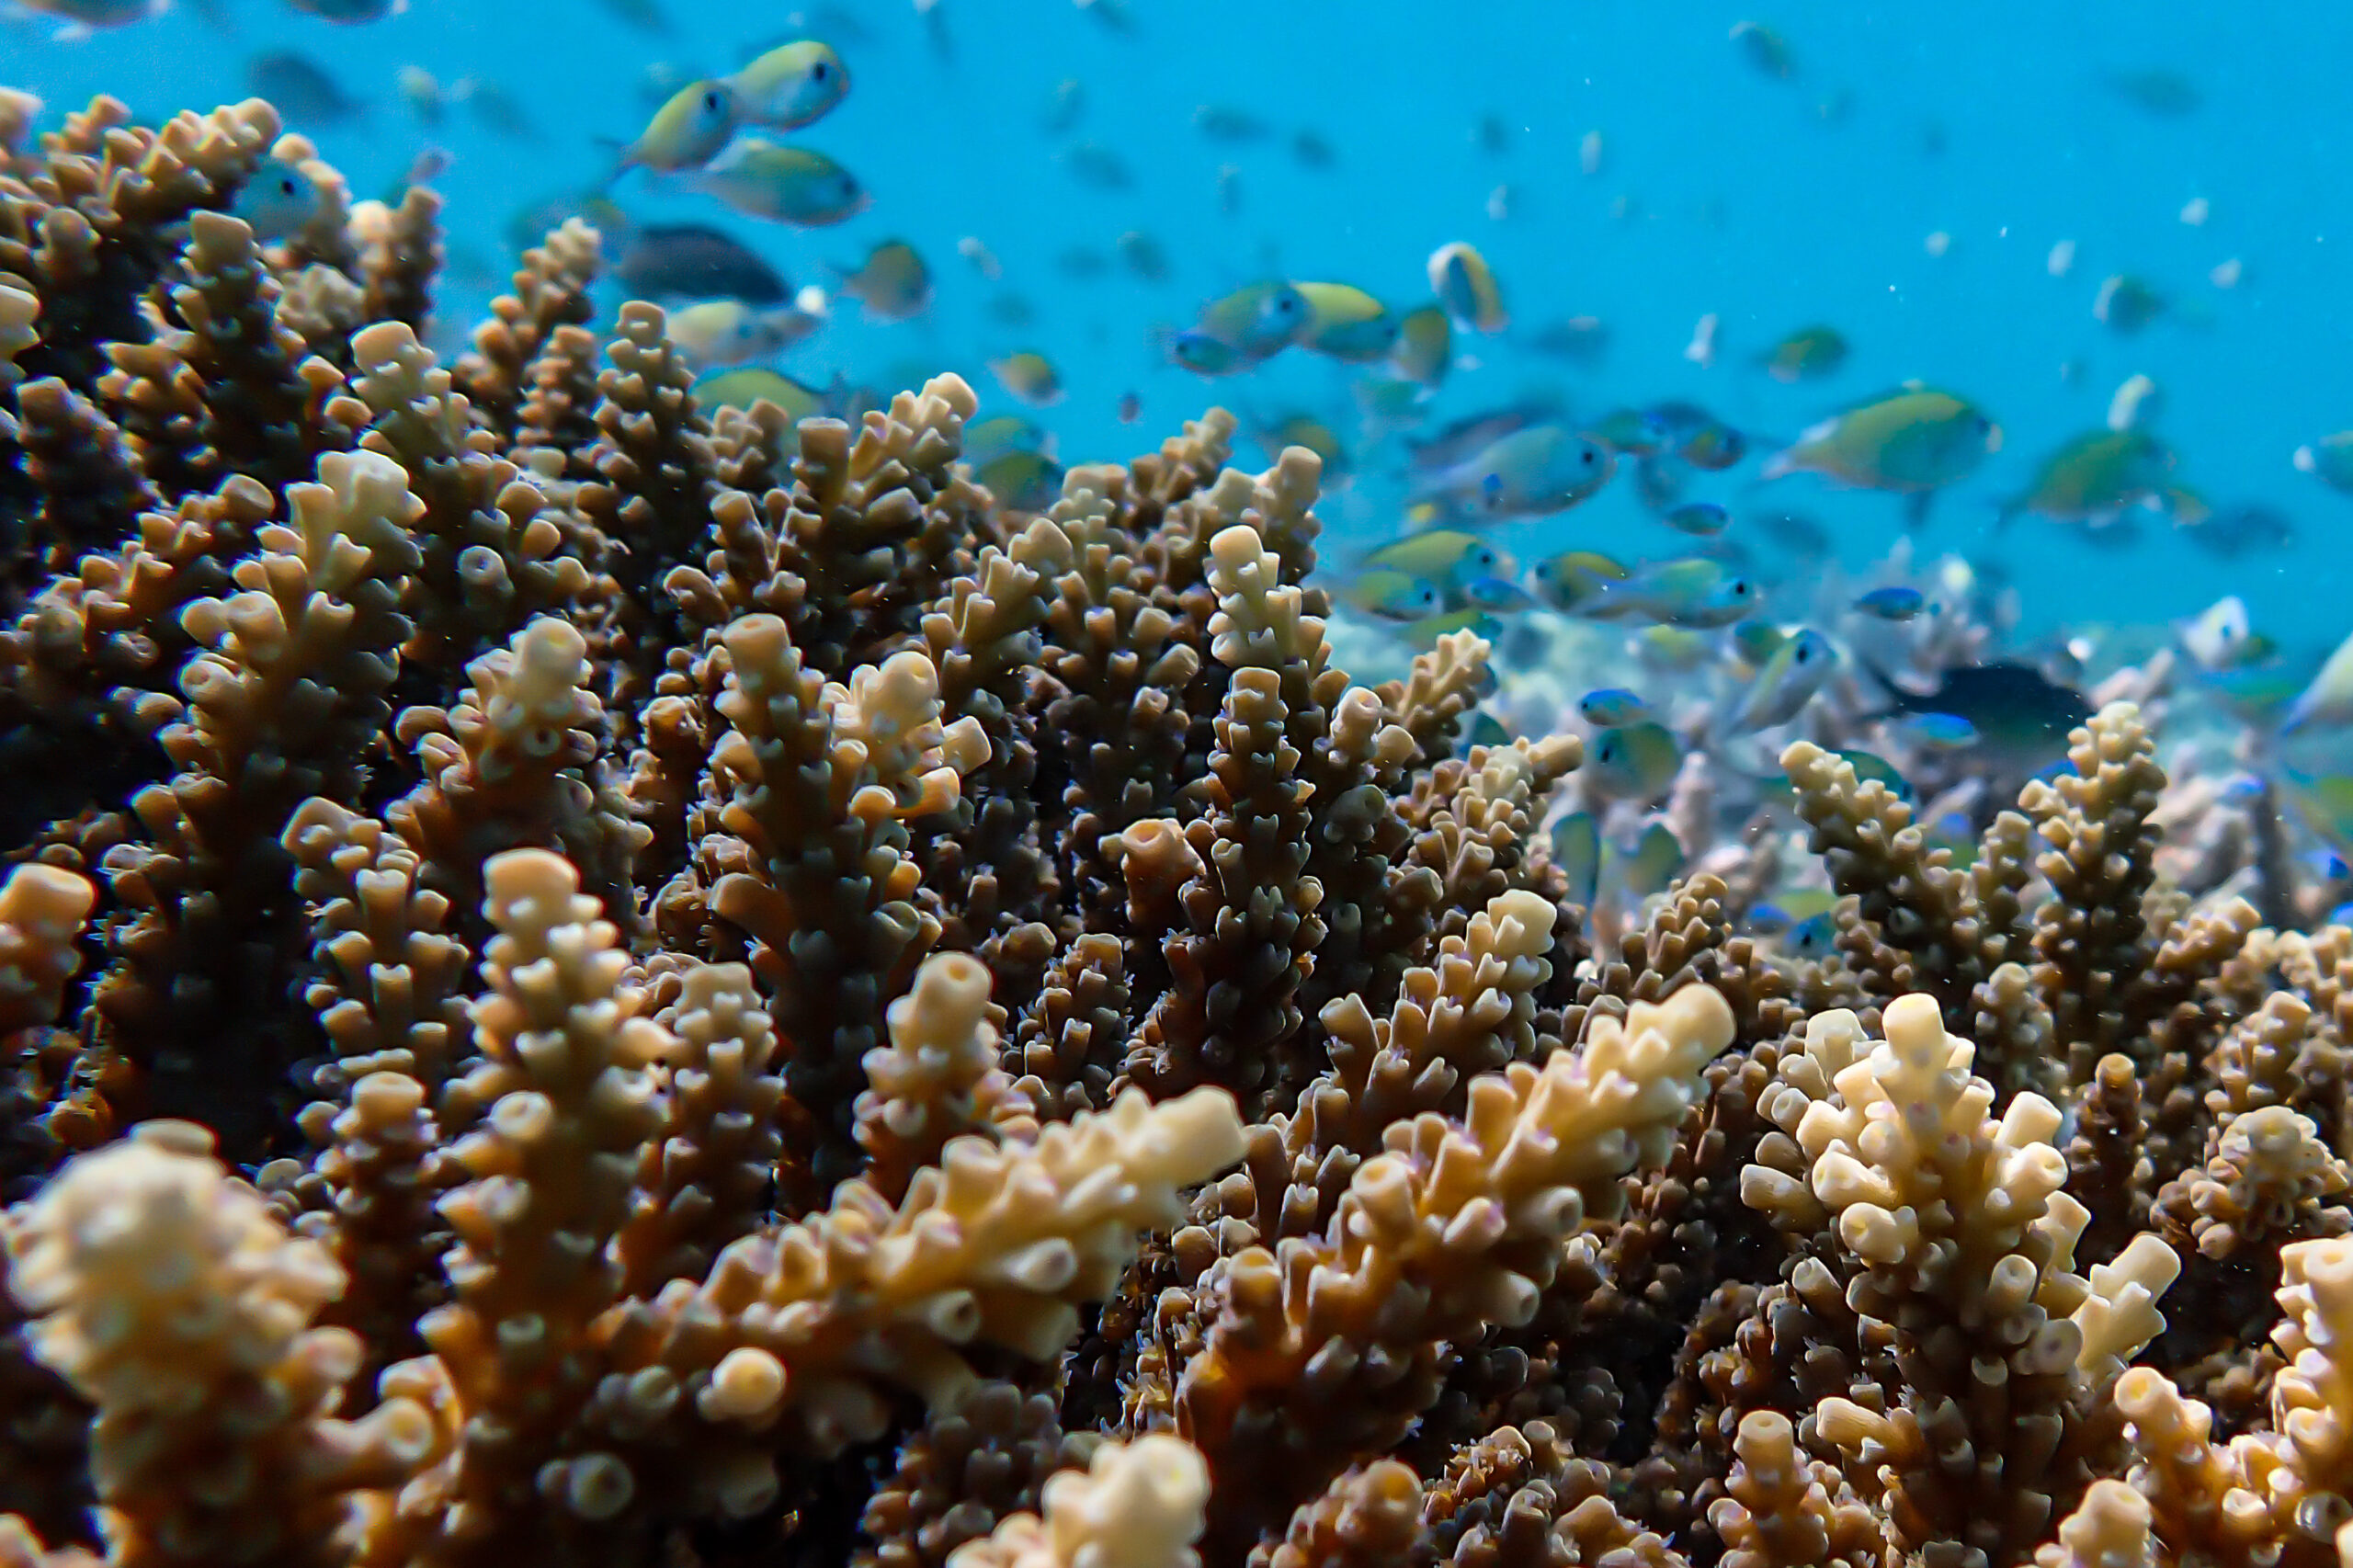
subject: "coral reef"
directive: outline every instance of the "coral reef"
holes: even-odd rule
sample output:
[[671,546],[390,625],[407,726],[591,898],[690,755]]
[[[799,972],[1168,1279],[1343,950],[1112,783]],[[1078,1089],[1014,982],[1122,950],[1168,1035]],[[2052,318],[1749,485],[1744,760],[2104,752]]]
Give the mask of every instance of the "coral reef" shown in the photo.
[[[1961,846],[1824,744],[1788,750],[1789,812],[1722,838],[1705,772],[1688,767],[1671,811],[1694,865],[1669,891],[1597,917],[1540,830],[1585,762],[1571,735],[1467,744],[1491,649],[1464,631],[1376,686],[1342,671],[1314,580],[1318,459],[1298,448],[1247,473],[1217,410],[1127,465],[1075,466],[1042,514],[1008,507],[959,461],[975,394],[947,375],[847,424],[700,407],[657,309],[592,310],[598,236],[575,222],[548,236],[455,364],[423,347],[438,258],[438,199],[361,204],[257,101],[142,129],[104,99],[0,165],[0,940],[1,1560],[365,1568],[855,1562],[894,1568],[1980,1565],[2334,1562],[2353,1503],[2352,930],[2300,929],[2231,853],[2180,857],[2154,710],[2113,701],[2075,734],[2068,767],[1984,808]],[[1779,955],[1737,929],[1805,836],[1838,907],[1830,952]],[[270,244],[231,213],[271,153],[319,184],[318,219]]]

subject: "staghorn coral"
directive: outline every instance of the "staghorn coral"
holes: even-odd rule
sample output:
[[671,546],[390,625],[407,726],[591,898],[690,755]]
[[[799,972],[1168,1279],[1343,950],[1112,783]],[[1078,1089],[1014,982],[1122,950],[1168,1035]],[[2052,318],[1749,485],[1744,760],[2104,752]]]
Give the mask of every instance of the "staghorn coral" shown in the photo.
[[[1352,684],[1324,628],[1311,453],[1241,472],[1220,410],[1125,465],[1077,465],[1043,515],[1005,509],[961,463],[972,389],[943,376],[847,423],[700,406],[652,306],[596,319],[597,234],[575,222],[548,237],[454,365],[426,348],[438,199],[361,203],[258,103],[143,129],[104,100],[34,143],[0,141],[0,1151],[13,1268],[0,1319],[0,1560],[449,1568],[525,1555],[563,1568],[735,1562],[1294,1564],[2321,1564],[2348,1512],[2353,931],[2268,929],[2232,872],[2170,884],[2157,684],[2076,733],[2073,777],[1967,806],[1986,827],[1970,859],[1824,751],[1791,750],[1798,808],[1846,904],[1828,960],[1777,959],[1734,929],[1792,853],[1768,817],[1737,853],[1706,843],[1713,780],[1688,768],[1672,809],[1699,869],[1646,908],[1580,915],[1537,826],[1581,751],[1567,736],[1460,744],[1495,674],[1483,639],[1449,633],[1395,684]],[[272,149],[321,184],[317,221],[265,246],[229,210]]]

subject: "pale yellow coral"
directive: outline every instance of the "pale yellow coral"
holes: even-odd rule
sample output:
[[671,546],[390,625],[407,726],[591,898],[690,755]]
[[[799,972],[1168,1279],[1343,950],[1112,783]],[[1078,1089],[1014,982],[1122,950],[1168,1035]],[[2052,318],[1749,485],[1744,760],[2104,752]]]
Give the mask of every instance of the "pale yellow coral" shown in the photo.
[[1111,1442],[1097,1449],[1086,1471],[1064,1471],[1048,1479],[1041,1492],[1042,1516],[1018,1513],[1003,1520],[992,1536],[961,1546],[947,1559],[951,1568],[1197,1568],[1199,1557],[1193,1546],[1203,1531],[1210,1485],[1202,1454],[1178,1437],[1152,1433],[1130,1442]]
[[924,653],[909,650],[853,672],[847,684],[827,683],[823,698],[838,745],[857,748],[846,759],[852,774],[863,764],[880,782],[857,790],[847,804],[851,814],[871,821],[888,815],[908,818],[932,814],[952,807],[960,797],[961,778],[989,757],[989,743],[977,719],[968,716],[943,726],[938,669]]
[[1287,662],[1305,655],[1323,641],[1323,621],[1303,613],[1301,590],[1279,582],[1280,562],[1276,553],[1264,549],[1259,531],[1244,522],[1220,530],[1211,540],[1208,577],[1219,606],[1210,623],[1212,656],[1231,667],[1279,668]]
[[358,1366],[363,1347],[349,1330],[312,1326],[315,1313],[342,1291],[346,1276],[321,1244],[287,1233],[258,1191],[233,1177],[212,1157],[210,1133],[187,1122],[145,1122],[128,1139],[76,1159],[8,1219],[9,1287],[33,1319],[27,1335],[31,1351],[97,1408],[91,1464],[116,1562],[298,1563],[324,1561],[325,1543],[344,1521],[344,1493],[398,1480],[433,1439],[426,1414],[404,1399],[388,1400],[360,1424],[330,1418],[339,1390]]
[[96,890],[85,877],[66,869],[36,862],[13,867],[0,885],[0,1037],[28,1025],[51,1022],[59,1016],[64,985],[80,961],[74,947],[95,903]]
[[24,373],[14,364],[15,357],[40,342],[36,324],[41,304],[35,293],[0,278],[0,389],[15,385]]

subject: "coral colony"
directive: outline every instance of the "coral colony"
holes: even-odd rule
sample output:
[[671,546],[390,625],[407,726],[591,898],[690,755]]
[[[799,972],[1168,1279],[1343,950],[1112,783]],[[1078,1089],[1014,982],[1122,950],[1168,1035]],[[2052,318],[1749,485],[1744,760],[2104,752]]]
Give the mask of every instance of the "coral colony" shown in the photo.
[[[563,1563],[1029,1568],[2324,1564],[2353,1514],[2353,1248],[2346,1161],[2353,936],[2223,875],[2162,875],[2175,809],[2147,710],[2111,701],[1963,852],[1929,843],[1900,794],[1807,741],[1786,752],[1793,812],[1743,837],[1686,822],[1694,868],[1664,895],[1602,923],[1580,904],[1541,828],[1586,748],[1568,735],[1470,744],[1491,650],[1463,630],[1372,687],[1335,665],[1313,568],[1319,460],[1302,448],[1245,472],[1217,410],[1128,465],[1073,466],[1042,512],[1014,511],[958,464],[974,393],[947,375],[847,424],[699,405],[654,306],[589,330],[598,235],[575,221],[547,237],[454,363],[419,345],[437,267],[437,198],[358,203],[260,100],[142,130],[105,99],[16,154],[0,179],[0,1138],[8,1290],[0,1300],[0,1562],[384,1568]],[[1819,955],[1768,953],[1734,930],[1781,852],[1820,857],[1836,915]],[[265,154],[302,166],[331,198],[301,231],[265,246],[231,210]]]

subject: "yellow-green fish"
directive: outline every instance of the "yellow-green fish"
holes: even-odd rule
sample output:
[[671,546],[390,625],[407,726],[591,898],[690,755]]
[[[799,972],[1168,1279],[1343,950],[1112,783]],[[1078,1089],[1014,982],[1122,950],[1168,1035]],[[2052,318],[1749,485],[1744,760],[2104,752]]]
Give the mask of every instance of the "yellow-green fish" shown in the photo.
[[2353,636],[2348,636],[2330,655],[2302,693],[2290,704],[2280,723],[2279,733],[2284,735],[2314,724],[2340,727],[2353,721]]
[[2300,472],[2317,478],[2341,494],[2353,494],[2353,429],[2330,434],[2297,449],[2293,456],[2293,466]]
[[1165,280],[1169,271],[1168,258],[1161,244],[1149,233],[1142,231],[1128,231],[1119,236],[1114,247],[1123,263],[1139,278],[1154,282]]
[[1322,460],[1324,483],[1328,486],[1347,477],[1351,468],[1349,454],[1341,437],[1325,423],[1310,415],[1302,413],[1280,417],[1256,433],[1260,445],[1272,456],[1278,456],[1284,448],[1300,447],[1313,451]]
[[1461,631],[1470,631],[1491,642],[1502,633],[1505,624],[1490,612],[1473,607],[1428,616],[1401,627],[1399,634],[1408,646],[1425,652],[1436,646],[1441,638]]
[[1601,618],[1630,614],[1688,628],[1713,629],[1730,625],[1754,610],[1758,598],[1754,585],[1747,578],[1723,563],[1711,559],[1693,557],[1647,564],[1621,583],[1602,582],[1597,594],[1576,608],[1578,613]]
[[890,322],[904,321],[923,312],[932,301],[934,288],[931,272],[917,251],[907,242],[893,239],[879,242],[855,269],[835,268],[841,275],[840,291],[859,301],[869,317]]
[[803,40],[780,45],[764,52],[726,80],[737,98],[743,122],[787,131],[803,128],[823,118],[841,102],[849,89],[849,75],[835,51],[821,41]]
[[2164,312],[2166,305],[2165,298],[2145,280],[2131,275],[2118,274],[2105,279],[2094,301],[2095,318],[2122,336],[2137,335]]
[[1681,747],[1671,732],[1653,721],[1603,730],[1594,736],[1581,775],[1597,793],[1607,799],[1654,800],[1664,794],[1673,782],[1681,762]]
[[1445,310],[1435,304],[1410,311],[1399,321],[1395,341],[1390,352],[1389,369],[1398,378],[1419,388],[1433,389],[1441,384],[1452,362],[1451,325]]
[[1376,297],[1352,285],[1323,282],[1297,282],[1291,286],[1307,301],[1308,319],[1297,336],[1301,347],[1345,362],[1362,363],[1377,360],[1388,353],[1397,338],[1401,324]]
[[1685,870],[1687,857],[1680,841],[1664,823],[1654,822],[1645,827],[1633,851],[1620,860],[1619,869],[1628,891],[1640,898],[1665,892]]
[[2143,429],[2111,430],[2104,427],[2069,440],[2044,460],[2027,490],[2005,504],[2000,516],[2004,521],[2027,511],[2058,521],[2101,525],[2112,522],[2128,507],[2156,503],[2164,494],[2176,459],[2168,444]]
[[1367,615],[1402,622],[1416,621],[1438,613],[1444,608],[1439,590],[1427,580],[1389,568],[1378,568],[1361,573],[1339,590],[1339,601]]
[[1851,486],[1926,498],[1972,473],[2001,445],[2001,427],[1975,405],[1949,392],[1915,384],[1855,407],[1803,432],[1796,443],[1767,462],[1760,477],[1767,481],[1797,472],[1811,472]]
[[1435,528],[1407,535],[1379,547],[1365,556],[1364,565],[1388,567],[1435,580],[1460,574],[1470,576],[1506,575],[1510,568],[1508,557],[1475,535],[1459,529]]
[[1455,324],[1486,334],[1500,332],[1508,324],[1508,318],[1494,272],[1479,251],[1467,243],[1455,242],[1438,247],[1428,259],[1427,272],[1432,290],[1441,307]]
[[692,187],[713,196],[742,214],[810,227],[827,226],[844,222],[864,210],[870,200],[854,175],[827,155],[806,148],[781,145],[756,138],[744,138],[709,165],[683,176]]
[[1632,574],[1622,563],[1597,551],[1568,551],[1538,562],[1532,573],[1540,594],[1556,608],[1570,612],[1598,599],[1608,586],[1628,581]]
[[1571,900],[1590,908],[1597,896],[1601,851],[1597,824],[1591,812],[1575,812],[1557,821],[1552,828],[1550,837],[1552,858],[1566,877]]
[[1795,74],[1794,58],[1785,39],[1774,28],[1753,20],[1743,20],[1733,25],[1729,36],[1751,67],[1762,74],[1776,80],[1787,80]]
[[1247,285],[1211,302],[1202,309],[1190,331],[1228,346],[1255,363],[1296,342],[1313,319],[1313,306],[1299,287],[1285,281],[1267,281]]
[[1045,429],[1033,421],[1018,415],[1001,415],[965,425],[961,440],[965,460],[978,464],[1012,451],[1044,452],[1051,449],[1051,437]]
[[701,169],[726,147],[741,125],[740,107],[733,90],[722,80],[701,80],[678,89],[655,113],[638,139],[620,148],[616,172],[634,166],[666,175]]
[[702,301],[668,312],[665,330],[691,367],[699,372],[733,368],[767,358],[812,335],[822,324],[822,317],[792,306],[769,309],[756,308],[733,298]]
[[1615,467],[1615,454],[1606,444],[1556,424],[1540,424],[1497,438],[1462,462],[1435,473],[1416,496],[1449,499],[1483,520],[1546,516],[1572,508],[1597,493],[1609,481]]
[[1784,724],[1793,720],[1816,695],[1836,666],[1836,655],[1828,639],[1810,627],[1787,639],[1765,660],[1756,676],[1729,716],[1729,728],[1736,733]]
[[1031,406],[1048,406],[1060,401],[1064,393],[1058,370],[1045,356],[1034,350],[1023,350],[989,361],[990,368],[1009,393]]
[[1646,666],[1666,674],[1689,674],[1709,664],[1714,655],[1712,641],[1705,632],[1680,626],[1662,623],[1643,627],[1632,638],[1634,652]]
[[1017,511],[1039,512],[1051,506],[1060,496],[1063,472],[1063,467],[1040,450],[1010,450],[975,466],[974,476],[1006,506]]
[[722,371],[698,381],[691,391],[698,403],[706,408],[729,407],[747,410],[754,403],[766,400],[784,411],[796,424],[802,419],[831,415],[837,403],[835,396],[771,369],[753,367]]
[[1825,324],[1814,324],[1791,333],[1761,356],[1761,362],[1768,374],[1787,384],[1826,378],[1843,368],[1850,351],[1843,334]]

